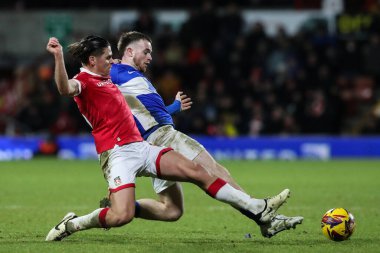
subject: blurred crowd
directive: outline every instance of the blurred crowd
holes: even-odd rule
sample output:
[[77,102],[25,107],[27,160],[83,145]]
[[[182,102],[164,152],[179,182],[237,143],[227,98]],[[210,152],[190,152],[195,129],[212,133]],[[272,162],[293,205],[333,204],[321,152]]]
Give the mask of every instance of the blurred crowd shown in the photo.
[[[203,134],[213,136],[238,136],[324,134],[380,134],[380,30],[369,31],[368,39],[344,38],[329,33],[326,25],[317,25],[309,29],[301,29],[294,35],[289,35],[283,27],[279,27],[275,36],[268,36],[265,27],[262,23],[255,23],[249,26],[245,23],[240,11],[235,4],[228,4],[223,12],[215,12],[211,3],[207,2],[198,10],[190,12],[190,17],[177,32],[169,25],[158,28],[154,17],[149,11],[141,12],[139,18],[128,29],[146,33],[153,38],[153,61],[147,75],[167,104],[172,103],[177,91],[184,91],[194,102],[191,110],[177,114],[175,120],[177,129],[190,134]],[[44,54],[32,63],[23,65],[17,65],[14,70],[2,73],[0,81],[0,134],[21,135],[34,133],[67,134],[87,133],[90,129],[79,113],[72,98],[59,97],[54,82],[54,71],[50,55]],[[70,77],[77,73],[80,65],[67,55],[67,69]],[[102,34],[115,46],[119,35],[126,30],[114,34]],[[116,58],[120,56],[115,48],[113,50]]]

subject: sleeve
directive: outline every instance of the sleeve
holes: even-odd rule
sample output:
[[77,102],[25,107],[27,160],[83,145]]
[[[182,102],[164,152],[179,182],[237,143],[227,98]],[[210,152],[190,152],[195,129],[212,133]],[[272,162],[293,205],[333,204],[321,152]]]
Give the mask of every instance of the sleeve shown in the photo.
[[170,105],[166,106],[166,108],[170,115],[173,115],[181,111],[181,102],[177,100],[176,100]]
[[78,82],[78,93],[74,95],[77,96],[80,94],[81,94],[83,88],[85,88],[82,84],[78,79],[73,78],[72,80],[74,80],[77,84]]

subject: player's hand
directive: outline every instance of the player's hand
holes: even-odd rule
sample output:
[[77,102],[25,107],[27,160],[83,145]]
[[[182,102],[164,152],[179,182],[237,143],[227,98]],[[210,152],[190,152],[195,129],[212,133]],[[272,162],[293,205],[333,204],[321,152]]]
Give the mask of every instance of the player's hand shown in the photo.
[[180,91],[176,94],[176,98],[175,99],[181,102],[181,111],[187,110],[190,109],[193,102],[192,102],[190,97],[186,97],[188,96],[185,94],[184,95],[182,91]]
[[54,55],[62,54],[62,47],[57,38],[53,37],[52,36],[49,40],[46,48],[48,52],[52,53]]

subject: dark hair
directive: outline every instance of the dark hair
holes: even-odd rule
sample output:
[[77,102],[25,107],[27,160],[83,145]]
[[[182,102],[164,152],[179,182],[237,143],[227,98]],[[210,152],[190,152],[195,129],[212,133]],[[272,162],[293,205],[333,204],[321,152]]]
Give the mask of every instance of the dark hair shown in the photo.
[[103,38],[98,36],[91,35],[82,39],[78,42],[69,45],[68,48],[69,53],[79,60],[84,64],[88,64],[90,55],[91,56],[99,56],[103,54],[104,50],[104,48],[106,48],[110,46],[110,44],[107,40]]
[[138,41],[142,39],[145,40],[149,41],[151,43],[153,42],[149,36],[139,32],[135,31],[129,31],[131,32],[126,32],[121,35],[119,40],[118,43],[117,47],[120,54],[123,55],[125,50],[128,45],[136,41]]

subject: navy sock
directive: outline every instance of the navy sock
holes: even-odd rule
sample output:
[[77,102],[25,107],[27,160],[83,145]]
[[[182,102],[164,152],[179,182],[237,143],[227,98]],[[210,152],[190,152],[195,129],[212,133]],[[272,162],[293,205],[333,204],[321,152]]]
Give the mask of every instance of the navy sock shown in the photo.
[[263,223],[259,221],[260,217],[260,215],[256,215],[249,211],[244,209],[238,209],[241,213],[250,219],[254,221],[259,225],[262,225]]
[[141,207],[139,203],[136,201],[135,202],[135,215],[134,215],[137,219],[139,216],[141,211]]

